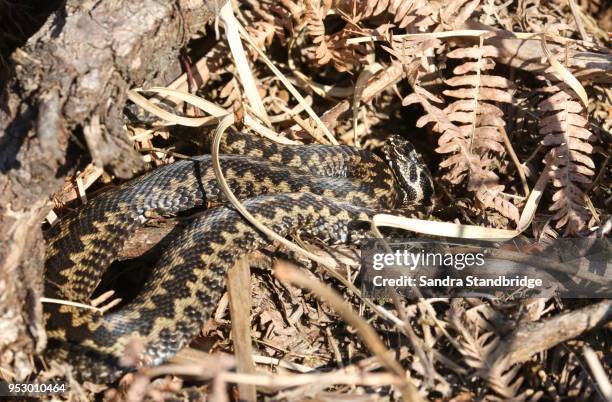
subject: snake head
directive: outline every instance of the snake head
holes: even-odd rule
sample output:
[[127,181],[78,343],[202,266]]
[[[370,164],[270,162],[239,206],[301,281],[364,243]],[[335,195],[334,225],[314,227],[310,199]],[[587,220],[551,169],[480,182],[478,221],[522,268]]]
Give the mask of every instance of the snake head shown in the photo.
[[402,192],[401,207],[415,206],[427,208],[433,206],[434,190],[433,183],[428,169],[421,157],[410,142],[398,135],[391,135],[386,141],[382,149],[383,154],[386,161],[391,168]]

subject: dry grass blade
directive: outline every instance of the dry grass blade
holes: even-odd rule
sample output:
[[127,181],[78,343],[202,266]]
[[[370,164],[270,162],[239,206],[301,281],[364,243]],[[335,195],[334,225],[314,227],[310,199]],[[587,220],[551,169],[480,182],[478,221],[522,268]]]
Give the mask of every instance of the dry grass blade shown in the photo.
[[277,358],[267,356],[255,355],[254,354],[253,359],[256,363],[269,366],[276,366],[293,371],[300,373],[312,373],[315,369],[311,367],[301,364]]
[[418,233],[437,236],[470,239],[477,239],[495,241],[511,239],[517,236],[521,232],[514,230],[509,230],[499,229],[445,222],[439,222],[423,220],[387,214],[378,214],[373,217],[373,222],[376,226],[391,227]]
[[539,177],[534,187],[530,192],[520,217],[516,230],[510,230],[490,228],[485,228],[480,226],[468,225],[446,222],[435,222],[393,215],[383,214],[376,214],[372,220],[374,225],[392,227],[418,233],[444,237],[453,237],[465,239],[479,239],[495,241],[514,238],[526,230],[530,226],[532,222],[545,189],[550,179],[549,174],[552,167],[550,163],[548,163]]
[[584,27],[584,25],[582,21],[582,15],[579,8],[574,0],[567,0],[570,6],[576,25],[581,36],[582,40],[588,40],[588,36]]
[[269,119],[262,100],[259,94],[255,79],[249,66],[250,65],[240,39],[238,27],[239,24],[233,13],[231,1],[226,1],[220,9],[220,16],[225,28],[226,36],[234,61],[234,65],[238,72],[238,76],[244,88],[245,95],[249,101],[250,105],[264,121],[270,127]]
[[[189,93],[164,87],[153,87],[146,90],[147,91],[173,97],[179,100],[194,106],[216,118],[209,122],[217,123],[220,118],[230,115],[229,111],[205,99]],[[288,139],[277,134],[272,130],[264,126],[248,114],[245,113],[243,124],[249,127],[264,137],[276,142],[286,144],[295,144],[295,142]],[[162,116],[155,114],[162,118],[166,117],[169,113],[164,111],[166,113]],[[150,102],[143,98],[150,106]],[[209,120],[206,120],[208,126]],[[146,103],[141,100],[142,104]],[[176,116],[172,114],[170,116]]]
[[49,303],[65,305],[84,309],[93,310],[99,312],[101,312],[100,308],[87,304],[79,303],[61,299],[49,298],[45,297],[41,297],[40,299],[41,303]]
[[206,379],[215,378],[222,383],[248,384],[273,390],[279,390],[312,384],[328,386],[341,384],[352,385],[370,386],[374,387],[392,385],[401,387],[401,381],[394,374],[388,373],[357,372],[348,368],[326,373],[288,374],[255,373],[251,374],[227,371],[232,368],[230,359],[220,359],[214,355],[204,357],[196,361],[183,364],[168,364],[146,370],[145,373],[150,377],[154,377],[167,374],[191,376]]
[[94,184],[104,173],[104,169],[98,167],[94,164],[90,163],[78,174],[76,179],[78,188],[74,189],[74,183],[70,182],[66,183],[60,193],[54,197],[54,200],[58,206],[64,205],[73,200],[82,196],[86,190]]
[[355,86],[355,90],[353,98],[353,135],[354,145],[357,147],[361,147],[357,133],[358,118],[359,110],[359,103],[363,94],[363,92],[367,85],[368,80],[384,68],[378,63],[372,63],[364,68],[360,74],[358,78]]
[[135,89],[127,92],[128,98],[137,105],[147,111],[172,124],[176,124],[191,127],[197,127],[216,124],[218,118],[212,117],[185,117],[176,115],[166,111],[151,102],[138,93],[142,89]]
[[556,57],[551,52],[548,47],[546,40],[546,35],[544,32],[541,36],[541,44],[542,50],[556,73],[559,79],[564,82],[574,90],[583,104],[586,110],[588,110],[589,106],[588,96],[585,89],[572,73],[558,61]]
[[199,108],[200,109],[211,116],[220,118],[230,113],[229,111],[221,107],[216,104],[198,96],[182,91],[170,88],[162,87],[152,87],[145,90],[163,95],[170,96],[187,103]]
[[503,137],[504,142],[507,151],[511,157],[512,160],[515,165],[517,172],[518,173],[522,183],[524,192],[526,197],[529,196],[529,187],[525,175],[524,168],[518,159],[511,142],[505,129],[503,126],[498,126],[498,128]]
[[603,396],[605,400],[612,401],[612,386],[610,383],[609,377],[602,366],[602,365],[595,352],[589,347],[585,346],[583,349],[583,353],[586,360],[591,370],[593,376],[596,381],[600,391]]
[[523,232],[531,225],[540,201],[550,179],[549,173],[552,168],[552,164],[548,163],[543,171],[540,175],[534,187],[529,196],[521,214],[517,227],[517,232]]
[[[252,306],[250,280],[250,268],[248,260],[248,255],[239,260],[232,269],[230,269],[227,275],[227,287],[229,295],[231,323],[232,327],[232,337],[235,353],[237,371],[243,373],[255,373],[255,364],[253,360],[253,352],[251,335],[250,331],[251,325],[251,310]],[[238,389],[242,400],[249,402],[254,402],[257,400],[255,387],[247,384],[241,384]]]
[[[475,29],[471,30],[455,30],[439,32],[412,34],[406,34],[394,35],[394,39],[412,39],[435,38],[441,39],[463,37],[480,37],[484,35],[492,35],[501,34],[501,33],[489,30],[477,30]],[[347,40],[347,44],[355,44],[365,42],[380,41],[388,39],[382,36],[374,35],[372,36],[364,36]],[[512,32],[513,36],[520,39],[533,39],[533,34],[517,32]],[[503,36],[508,36],[505,32]]]
[[262,373],[256,374],[243,374],[228,372],[224,372],[220,376],[224,382],[231,383],[243,383],[256,385],[273,389],[281,389],[311,384],[321,384],[328,385],[341,384],[370,386],[401,385],[401,383],[395,375],[387,373],[350,373],[336,372],[317,374],[271,375]]

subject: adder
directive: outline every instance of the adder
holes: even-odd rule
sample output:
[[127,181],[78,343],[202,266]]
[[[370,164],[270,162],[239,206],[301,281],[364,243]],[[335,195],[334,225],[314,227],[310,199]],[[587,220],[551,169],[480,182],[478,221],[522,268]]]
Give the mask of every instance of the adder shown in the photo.
[[[146,224],[152,213],[168,215],[194,209],[206,209],[178,235],[170,240],[139,294],[126,304],[103,315],[95,311],[62,304],[45,304],[45,317],[49,343],[46,354],[50,358],[71,362],[80,379],[100,383],[114,382],[126,369],[119,362],[130,342],[143,344],[143,362],[152,365],[160,364],[175,354],[198,334],[223,292],[225,273],[244,254],[270,244],[268,238],[253,227],[226,202],[214,176],[210,155],[203,155],[164,166],[98,196],[48,230],[45,272],[45,296],[87,304],[103,274],[137,227]],[[382,150],[384,161],[372,152],[348,146],[308,145],[282,145],[251,135],[231,130],[224,139],[220,164],[231,189],[253,216],[282,236],[289,236],[299,231],[337,243],[354,242],[353,233],[376,212],[429,206],[433,196],[433,185],[425,165],[410,143],[398,136],[390,136]]]

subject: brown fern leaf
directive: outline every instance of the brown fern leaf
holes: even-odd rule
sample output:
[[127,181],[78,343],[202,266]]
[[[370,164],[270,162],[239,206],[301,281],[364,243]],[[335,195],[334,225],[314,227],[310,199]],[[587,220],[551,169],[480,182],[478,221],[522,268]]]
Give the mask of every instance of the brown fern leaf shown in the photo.
[[307,0],[306,3],[306,17],[308,25],[308,32],[311,37],[313,37],[313,42],[317,43],[322,41],[321,37],[324,37],[325,33],[325,30],[323,21],[325,17],[327,11],[329,10],[330,4],[325,5],[321,5],[319,1],[315,0]]
[[496,66],[491,57],[497,52],[493,46],[482,46],[478,47],[456,49],[448,53],[447,58],[468,60],[454,69],[455,76],[447,80],[447,84],[454,89],[443,90],[443,94],[456,100],[442,110],[454,127],[444,130],[438,141],[436,152],[449,155],[439,166],[450,169],[444,178],[457,185],[467,177],[469,190],[475,193],[476,197],[485,208],[492,208],[508,218],[518,221],[519,217],[518,207],[502,197],[504,186],[500,185],[498,176],[493,171],[499,164],[496,158],[491,158],[492,154],[503,155],[505,151],[504,138],[499,128],[505,126],[503,111],[494,103],[512,103],[514,84],[504,77],[486,74]]
[[478,322],[473,321],[468,318],[466,312],[463,308],[452,307],[448,313],[449,321],[453,327],[460,335],[457,339],[459,351],[465,358],[465,362],[471,367],[479,371],[487,372],[490,368],[490,355],[499,344],[500,340],[494,333],[481,327]]
[[517,207],[509,201],[503,198],[501,194],[504,190],[504,186],[498,183],[498,176],[489,169],[493,161],[483,162],[482,158],[479,163],[472,166],[470,170],[471,177],[468,186],[468,190],[476,192],[476,198],[486,207],[493,208],[503,215],[512,219],[518,221],[520,217]]
[[540,132],[544,137],[541,144],[551,147],[547,160],[554,164],[552,172],[553,185],[558,188],[553,197],[553,204],[549,209],[556,212],[553,219],[557,221],[556,228],[566,226],[565,235],[575,234],[585,228],[592,215],[587,206],[587,197],[581,187],[591,184],[591,178],[594,174],[594,163],[590,156],[593,151],[593,146],[588,142],[596,138],[587,128],[588,122],[584,116],[584,107],[566,91],[562,90],[539,104],[539,109],[547,115],[540,120]]
[[[518,374],[521,369],[521,365],[508,366],[506,358],[496,358],[496,353],[503,341],[495,332],[487,321],[489,318],[486,313],[488,309],[477,309],[466,310],[460,306],[454,305],[448,312],[448,321],[459,335],[457,342],[458,351],[464,356],[466,364],[475,369],[478,375],[485,380],[497,395],[488,395],[487,400],[503,400],[524,401],[528,399],[529,392],[520,392],[523,380]],[[489,313],[495,313],[491,308]]]
[[342,72],[352,70],[356,66],[360,66],[365,53],[361,45],[346,46],[346,41],[351,37],[350,30],[344,29],[331,35],[325,35],[325,29],[324,20],[332,5],[332,0],[313,0],[306,0],[306,13],[307,31],[316,47],[314,53],[314,57],[319,65],[324,65],[331,62],[338,71]]
[[445,2],[440,12],[440,18],[443,24],[444,25],[452,29],[456,29],[462,25],[472,14],[477,9],[480,4],[480,0],[452,0],[448,2]]
[[460,132],[459,128],[451,121],[443,110],[431,103],[443,103],[443,100],[437,97],[421,87],[415,84],[414,93],[409,95],[403,99],[402,104],[404,106],[410,105],[416,103],[420,103],[425,110],[426,114],[419,118],[416,124],[419,127],[423,127],[429,123],[433,123],[433,130],[436,132],[443,133],[449,131],[459,134]]
[[490,394],[486,400],[499,401],[506,401],[510,400],[518,402],[522,401],[539,399],[534,397],[533,393],[528,391],[520,392],[521,387],[524,381],[523,377],[519,376],[519,373],[522,368],[522,365],[516,365],[509,369],[507,369],[504,361],[499,364],[494,364],[493,366],[487,374],[487,381],[490,387],[499,397]]
[[401,28],[404,28],[412,24],[416,27],[423,28],[433,25],[434,21],[433,15],[434,10],[427,0],[367,0],[365,12],[365,16],[376,16],[386,11],[394,16],[393,22]]
[[325,33],[324,19],[331,6],[331,1],[327,0],[322,6],[319,0],[306,0],[306,18],[308,35],[313,38],[313,42],[317,47],[315,53],[318,64],[327,64],[332,58],[332,54],[327,44],[327,39]]
[[424,38],[413,40],[391,36],[390,38],[391,48],[384,46],[382,48],[386,50],[400,61],[403,65],[408,66],[415,60],[419,60],[422,68],[423,66],[423,60],[434,55],[435,50],[442,47],[442,43],[439,39],[431,38]]
[[503,139],[496,125],[503,125],[503,112],[497,106],[484,102],[477,103],[479,108],[475,118],[475,129],[471,124],[474,117],[474,100],[461,99],[454,102],[443,110],[433,105],[430,101],[441,103],[442,101],[418,86],[414,86],[415,92],[403,99],[403,106],[419,102],[424,108],[427,113],[417,121],[417,126],[422,127],[429,123],[433,123],[433,130],[442,134],[438,141],[437,153],[450,154],[445,160],[440,163],[440,168],[448,168],[448,172],[443,177],[451,183],[457,185],[467,179],[468,183],[467,187],[485,207],[493,208],[505,216],[518,221],[519,217],[518,210],[514,204],[502,198],[501,194],[505,187],[499,184],[499,178],[491,169],[500,162],[487,156],[490,151],[500,154],[504,152]]
[[[293,32],[293,20],[301,20],[304,13],[304,6],[298,5],[289,0],[284,0],[281,2],[274,0],[241,0],[241,5],[245,5],[244,10],[241,9],[241,14],[245,21],[246,28],[259,49],[265,50],[270,44],[275,36],[279,39],[280,43],[286,43],[286,32]],[[250,54],[255,61],[259,55],[256,51],[249,49]]]

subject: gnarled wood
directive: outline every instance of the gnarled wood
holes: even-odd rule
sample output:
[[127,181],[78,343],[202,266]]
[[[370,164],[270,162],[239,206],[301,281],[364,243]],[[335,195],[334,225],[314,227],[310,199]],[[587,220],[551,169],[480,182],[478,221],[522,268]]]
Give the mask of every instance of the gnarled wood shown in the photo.
[[0,366],[21,380],[32,370],[26,353],[44,348],[45,341],[40,304],[44,244],[40,228],[42,220],[50,208],[50,195],[59,190],[64,178],[75,166],[74,148],[90,155],[93,161],[118,177],[129,178],[142,167],[141,157],[135,152],[123,126],[122,112],[128,88],[135,85],[165,83],[161,74],[171,68],[181,47],[211,16],[205,3],[200,0],[135,0],[83,1],[70,0],[48,18],[40,30],[29,39],[25,46],[15,51],[11,57],[10,76],[0,98]]

